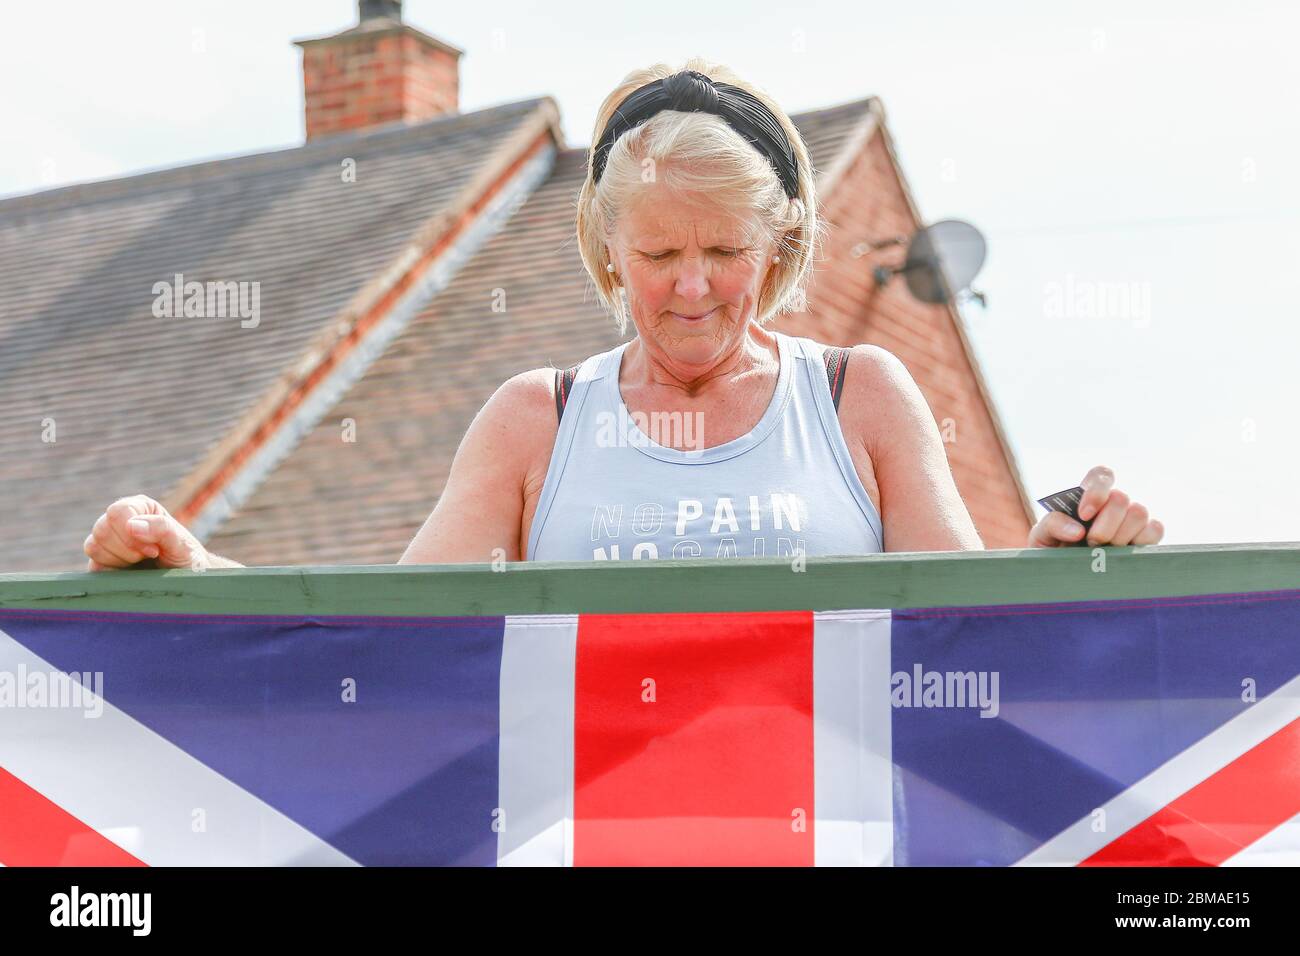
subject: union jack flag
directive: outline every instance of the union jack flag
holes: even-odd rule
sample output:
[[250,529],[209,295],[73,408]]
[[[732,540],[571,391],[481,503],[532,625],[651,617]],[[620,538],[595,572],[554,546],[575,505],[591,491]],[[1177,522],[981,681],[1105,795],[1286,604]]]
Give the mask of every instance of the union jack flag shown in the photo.
[[899,610],[414,617],[172,614],[0,609],[0,863],[8,865],[590,865],[594,864],[945,865],[1300,864],[1300,590],[1190,597]]

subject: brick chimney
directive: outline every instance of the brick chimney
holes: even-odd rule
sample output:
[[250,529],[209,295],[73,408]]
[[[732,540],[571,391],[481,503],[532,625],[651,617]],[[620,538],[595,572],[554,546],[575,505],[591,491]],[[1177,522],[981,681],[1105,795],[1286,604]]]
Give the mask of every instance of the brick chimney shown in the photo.
[[458,113],[458,61],[463,52],[404,23],[401,18],[401,0],[359,0],[359,24],[332,36],[294,41],[303,51],[306,135],[308,141],[337,133],[362,130],[396,122],[415,123],[448,113]]

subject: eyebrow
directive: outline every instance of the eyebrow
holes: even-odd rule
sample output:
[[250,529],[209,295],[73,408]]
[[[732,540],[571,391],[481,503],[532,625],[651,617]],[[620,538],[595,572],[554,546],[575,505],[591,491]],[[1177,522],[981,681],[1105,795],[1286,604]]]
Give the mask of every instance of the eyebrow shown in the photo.
[[[740,245],[755,241],[751,228],[747,228],[745,224],[736,223],[715,227],[710,234],[715,238],[711,245],[725,244]],[[634,236],[634,241],[648,243],[672,243],[686,231],[680,228],[671,231],[657,230],[653,226],[641,234]]]
[[[737,246],[744,245],[752,241],[750,237],[744,234],[734,233],[727,236],[720,237],[710,243],[705,243],[706,247],[729,246]],[[633,241],[638,245],[662,245],[671,244],[675,241],[673,237],[657,234],[639,237]]]

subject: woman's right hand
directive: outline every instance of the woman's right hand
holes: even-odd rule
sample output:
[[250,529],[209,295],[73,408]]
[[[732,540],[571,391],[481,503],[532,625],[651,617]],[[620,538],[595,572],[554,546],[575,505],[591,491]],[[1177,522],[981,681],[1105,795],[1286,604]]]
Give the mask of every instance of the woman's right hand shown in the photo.
[[170,514],[162,504],[142,494],[118,499],[98,518],[83,545],[84,552],[89,558],[88,571],[141,568],[178,568],[202,570],[211,565],[211,556],[194,535]]

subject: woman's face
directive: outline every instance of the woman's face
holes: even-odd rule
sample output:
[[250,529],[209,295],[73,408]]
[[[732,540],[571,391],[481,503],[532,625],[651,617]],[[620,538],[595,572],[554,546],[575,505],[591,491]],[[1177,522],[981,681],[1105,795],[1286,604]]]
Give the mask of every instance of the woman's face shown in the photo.
[[677,196],[658,183],[651,183],[622,217],[610,247],[611,259],[623,283],[631,316],[645,347],[685,382],[703,375],[736,346],[755,317],[759,292],[772,264],[774,248],[754,224],[727,214],[709,202]]

